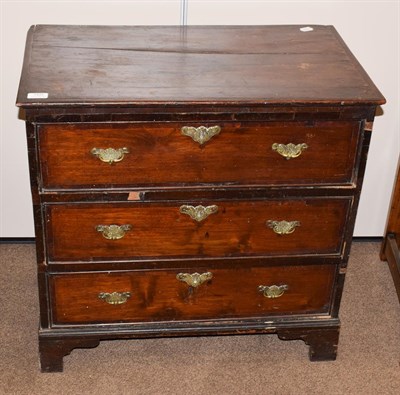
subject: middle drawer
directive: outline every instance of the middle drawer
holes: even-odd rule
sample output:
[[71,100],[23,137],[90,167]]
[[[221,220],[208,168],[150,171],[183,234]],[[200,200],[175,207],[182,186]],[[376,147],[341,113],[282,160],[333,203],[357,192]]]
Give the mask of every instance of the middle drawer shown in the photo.
[[250,201],[222,201],[195,203],[182,202],[154,203],[122,203],[104,204],[100,203],[50,204],[46,206],[46,228],[50,261],[96,261],[142,259],[147,259],[163,257],[181,259],[200,256],[212,257],[280,255],[337,254],[341,252],[343,241],[343,231],[347,218],[352,199],[347,198],[320,198]]

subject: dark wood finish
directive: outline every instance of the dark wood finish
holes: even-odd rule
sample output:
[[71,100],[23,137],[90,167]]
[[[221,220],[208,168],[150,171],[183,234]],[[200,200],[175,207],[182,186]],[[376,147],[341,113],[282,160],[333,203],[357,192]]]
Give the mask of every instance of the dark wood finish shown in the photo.
[[92,348],[98,346],[100,339],[76,338],[65,339],[67,338],[58,339],[42,338],[39,343],[40,361],[42,372],[63,372],[63,357],[71,352],[75,348]]
[[388,263],[392,276],[399,300],[400,302],[400,248],[395,235],[390,233],[386,236],[385,241],[385,248],[383,251],[385,259]]
[[[195,288],[189,286],[185,283],[177,280],[176,275],[187,270],[119,272],[111,273],[59,274],[50,277],[51,294],[53,309],[53,324],[57,325],[83,323],[81,324],[156,321],[172,321],[219,318],[221,319],[291,314],[328,313],[330,302],[332,285],[335,277],[335,265],[310,265],[308,266],[297,266],[254,268],[232,270],[226,269],[212,269],[213,278]],[[111,305],[98,298],[100,292],[128,292],[132,295],[125,304]],[[271,299],[264,296],[257,288],[261,285],[281,285],[286,284],[289,288],[281,297]],[[192,268],[191,273],[195,272],[202,273],[207,272],[209,268]]]
[[223,105],[223,103],[196,103],[194,112],[188,112],[188,105],[195,105],[187,102],[186,107],[179,103],[175,105],[155,106],[128,106],[108,107],[97,105],[89,109],[85,107],[68,107],[52,106],[50,112],[48,107],[24,107],[22,117],[30,122],[44,123],[115,122],[185,122],[205,121],[211,122],[234,121],[242,122],[247,121],[263,122],[290,121],[319,121],[356,120],[365,119],[372,122],[374,118],[376,105],[371,104],[362,106],[352,104],[334,105],[322,104],[311,107],[301,105],[297,106],[269,104],[263,106],[245,103],[233,105]]
[[[391,198],[391,202],[388,215],[386,227],[386,235],[392,234],[397,244],[400,245],[400,164],[399,164]],[[386,261],[385,252],[384,254],[385,248],[386,240],[383,241],[381,252],[381,258]]]
[[[90,188],[106,188],[122,186],[152,186],[181,184],[186,186],[207,184],[236,185],[240,184],[261,185],[348,184],[352,183],[355,154],[358,144],[359,122],[289,122],[264,124],[254,123],[218,123],[222,131],[202,146],[180,132],[183,126],[213,126],[207,122],[199,123],[190,121],[182,124],[100,124],[44,125],[40,127],[39,136],[42,161],[42,171],[43,187],[47,189]],[[93,147],[105,149],[111,147],[116,149],[126,147],[130,151],[121,162],[110,165],[101,161],[90,153]],[[309,147],[297,158],[287,160],[272,149],[273,143],[306,143]]]
[[274,319],[274,326],[265,325],[265,319],[241,320],[233,320],[223,321],[223,325],[210,325],[210,321],[197,321],[195,326],[190,322],[176,322],[165,331],[165,323],[155,323],[150,326],[143,326],[139,324],[119,326],[118,331],[111,332],[106,328],[109,326],[99,326],[87,333],[80,327],[54,328],[50,331],[39,330],[39,347],[41,351],[42,367],[42,372],[62,372],[62,356],[67,355],[75,348],[83,348],[96,347],[100,340],[104,340],[158,337],[204,336],[241,335],[249,333],[256,334],[271,334],[275,333],[283,340],[302,340],[310,346],[310,359],[317,361],[330,360],[335,359],[339,332],[339,324],[337,319],[325,319],[320,323],[318,328],[311,322],[304,321],[300,318],[289,323],[283,318]]
[[[93,347],[101,340],[151,337],[275,333],[282,339],[303,339],[310,347],[311,360],[333,360],[336,356],[340,324],[338,316],[348,257],[376,107],[385,101],[332,26],[312,26],[313,32],[300,32],[300,26],[203,27],[33,26],[29,32],[17,103],[26,122],[36,234],[40,309],[39,346],[43,371],[62,371],[62,357],[76,347]],[[179,131],[183,125],[222,125],[222,132],[201,147]],[[181,204],[219,204],[220,210],[199,224],[177,211]],[[123,161],[110,166],[90,154],[91,148],[126,147],[130,150]],[[123,224],[128,219],[133,229],[121,240],[107,241],[93,228],[98,224]],[[296,159],[285,160],[270,149],[273,143],[306,143],[309,147]],[[179,271],[190,273],[212,271],[214,279],[194,289],[175,279]],[[299,220],[302,225],[289,235],[277,236],[264,224],[268,220]],[[288,281],[289,288],[281,298],[267,299],[255,289],[266,280],[280,285]],[[99,292],[132,292],[126,304],[112,306],[97,298]],[[28,93],[46,93],[48,98],[28,98]]]
[[[107,259],[129,259],[140,257],[171,257],[178,258],[202,256],[206,257],[259,255],[340,254],[343,241],[341,236],[346,220],[350,204],[350,199],[305,199],[248,201],[209,201],[201,202],[204,206],[217,205],[219,211],[208,216],[205,220],[198,222],[178,210],[182,204],[193,204],[193,202],[153,203],[109,204],[105,205],[97,204],[51,205],[47,206],[47,230],[51,243],[48,248],[49,259],[53,261],[77,260],[84,261]],[[96,229],[96,225],[112,225],[129,225],[133,228],[120,240],[107,240]],[[291,234],[283,235],[276,234],[267,224],[269,220],[299,221],[300,225]]]
[[[90,106],[94,103],[114,105],[162,105],[186,102],[209,102],[270,104],[312,104],[323,103],[340,105],[366,103],[381,104],[385,101],[332,26],[313,26],[313,32],[300,32],[301,26],[253,26],[244,28],[240,26],[193,26],[181,28],[174,26],[155,27],[85,26],[33,26],[28,34],[27,53],[17,101],[20,106],[46,106],[50,103],[65,106],[77,105]],[[49,99],[26,100],[29,92],[49,92]]]
[[396,181],[394,187],[392,196],[391,205],[388,215],[388,219],[385,237],[384,238],[381,249],[381,259],[387,261],[393,278],[399,300],[400,302],[400,168],[399,166],[397,173]]
[[302,328],[298,330],[284,330],[278,331],[279,338],[283,340],[303,340],[306,344],[310,346],[309,351],[309,356],[311,361],[324,361],[335,360],[337,355],[337,350],[339,338],[339,327],[334,327],[332,328],[313,328],[306,331]]

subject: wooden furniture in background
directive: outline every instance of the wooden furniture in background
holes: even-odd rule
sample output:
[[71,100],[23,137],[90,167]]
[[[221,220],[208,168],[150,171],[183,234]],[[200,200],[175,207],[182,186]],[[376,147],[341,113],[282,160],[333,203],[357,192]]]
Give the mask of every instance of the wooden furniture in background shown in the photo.
[[391,206],[388,215],[388,221],[386,231],[381,250],[381,260],[387,261],[391,272],[396,289],[399,300],[400,302],[400,170],[398,167],[397,178],[394,187],[391,202]]
[[310,347],[310,360],[335,360],[340,326],[338,314],[370,138],[369,126],[383,98],[332,26],[125,27],[107,26],[33,26],[29,32],[17,104],[25,111],[36,233],[40,311],[39,345],[42,371],[62,371],[63,357],[76,347],[94,347],[102,340],[146,337],[277,333],[281,339],[303,339]]

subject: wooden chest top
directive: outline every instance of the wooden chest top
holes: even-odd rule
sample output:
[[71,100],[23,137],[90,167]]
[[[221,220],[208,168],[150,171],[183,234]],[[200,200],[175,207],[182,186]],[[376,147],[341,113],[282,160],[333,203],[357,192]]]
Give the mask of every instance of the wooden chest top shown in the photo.
[[293,105],[320,104],[342,105],[365,104],[375,105],[384,103],[383,97],[332,26],[311,26],[312,31],[302,31],[302,26],[192,26],[188,27],[166,26],[162,27],[98,26],[63,26],[37,25],[30,28],[17,102],[17,106],[28,107],[65,106],[90,106],[101,104],[109,106],[126,106],[139,105],[166,106],[188,104],[244,104],[248,105],[273,104]]

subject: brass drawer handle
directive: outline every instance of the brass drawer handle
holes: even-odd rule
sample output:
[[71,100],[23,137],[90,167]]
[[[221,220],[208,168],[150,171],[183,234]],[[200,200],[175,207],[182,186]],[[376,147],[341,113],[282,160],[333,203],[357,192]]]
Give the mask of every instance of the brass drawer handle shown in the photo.
[[288,285],[284,284],[285,285],[278,285],[280,286],[274,285],[267,286],[265,285],[260,285],[258,288],[259,292],[263,293],[263,296],[267,298],[276,298],[281,297],[284,293],[285,291],[289,289]]
[[280,221],[268,220],[266,224],[270,228],[277,234],[282,235],[290,234],[294,232],[296,227],[300,227],[300,222],[298,221],[284,221],[286,220]]
[[198,222],[200,222],[207,218],[210,214],[216,213],[218,210],[218,206],[216,205],[212,205],[205,207],[201,205],[197,206],[186,205],[182,205],[180,208],[180,213],[185,214],[190,216],[190,217]]
[[132,297],[130,292],[115,292],[109,293],[101,292],[98,294],[98,298],[105,301],[107,303],[113,305],[123,304],[127,302],[128,298]]
[[272,145],[272,149],[282,156],[288,160],[292,158],[295,158],[300,156],[304,150],[308,148],[308,145],[304,143],[298,144],[296,145],[292,143],[287,144],[283,144],[275,143]]
[[131,230],[132,226],[129,224],[121,225],[117,225],[113,224],[111,225],[98,225],[95,227],[96,231],[101,232],[103,237],[106,239],[111,240],[116,240],[120,239],[124,237],[127,231]]
[[103,162],[105,162],[111,164],[122,161],[124,158],[125,154],[129,153],[129,152],[128,148],[124,147],[116,149],[112,148],[103,149],[99,148],[92,148],[91,153],[92,155],[96,156]]
[[208,141],[213,137],[219,134],[221,130],[220,126],[216,125],[216,126],[207,127],[203,126],[195,127],[185,126],[181,128],[181,132],[183,135],[191,137],[193,140],[201,145]]
[[211,272],[207,272],[200,274],[196,272],[196,273],[191,274],[187,273],[180,273],[176,275],[177,280],[184,282],[190,286],[195,288],[199,286],[205,282],[210,280],[213,278],[213,274]]

